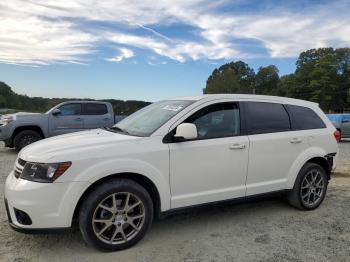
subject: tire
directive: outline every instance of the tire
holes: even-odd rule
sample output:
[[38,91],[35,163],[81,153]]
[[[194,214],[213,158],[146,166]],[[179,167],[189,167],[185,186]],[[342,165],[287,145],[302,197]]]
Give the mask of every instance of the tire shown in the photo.
[[323,201],[326,195],[328,184],[328,178],[326,172],[323,167],[317,164],[313,163],[306,163],[299,172],[297,177],[293,188],[287,196],[288,202],[293,206],[299,209],[304,210],[312,210],[317,208]]
[[[84,239],[89,245],[101,250],[108,251],[115,251],[129,248],[142,239],[152,224],[153,218],[153,203],[151,198],[146,189],[136,182],[128,179],[112,179],[100,185],[85,198],[82,203],[79,214],[79,224],[80,230]],[[139,200],[140,204],[137,204]]]
[[21,131],[14,137],[13,144],[17,152],[18,151],[19,151],[26,146],[37,141],[42,139],[42,136],[37,132],[33,130],[23,130],[25,131]]

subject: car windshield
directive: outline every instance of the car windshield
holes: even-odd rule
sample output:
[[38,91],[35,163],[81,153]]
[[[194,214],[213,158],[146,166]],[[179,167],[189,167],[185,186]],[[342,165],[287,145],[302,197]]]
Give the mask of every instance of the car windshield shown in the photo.
[[154,103],[134,113],[121,121],[112,127],[112,129],[126,134],[138,136],[149,136],[160,127],[177,114],[185,108],[194,102],[189,100],[167,100]]

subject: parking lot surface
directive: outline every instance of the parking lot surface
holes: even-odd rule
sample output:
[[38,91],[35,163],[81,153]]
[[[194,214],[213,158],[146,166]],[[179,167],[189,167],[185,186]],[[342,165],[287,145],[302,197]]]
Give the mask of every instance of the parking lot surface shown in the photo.
[[[330,182],[328,192],[324,202],[317,210],[305,212],[290,207],[282,197],[276,197],[242,203],[231,203],[214,207],[198,208],[174,215],[155,222],[146,237],[134,247],[125,251],[110,253],[102,253],[86,246],[77,227],[69,233],[57,235],[26,235],[15,232],[8,227],[4,205],[0,206],[0,261],[14,261],[18,262],[41,261],[168,261],[321,261],[350,261],[350,141],[343,141],[340,145],[340,155],[336,172]],[[17,155],[13,150],[4,148],[0,142],[0,181],[2,189],[6,178],[13,167]],[[3,198],[3,190],[1,190],[0,197]]]

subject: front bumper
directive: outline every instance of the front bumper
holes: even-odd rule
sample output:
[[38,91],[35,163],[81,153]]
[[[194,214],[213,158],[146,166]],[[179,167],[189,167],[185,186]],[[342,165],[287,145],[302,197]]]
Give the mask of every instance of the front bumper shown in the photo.
[[[89,182],[43,183],[34,182],[21,179],[14,176],[12,171],[8,177],[7,177],[5,185],[5,201],[7,201],[6,210],[7,208],[8,219],[11,227],[18,231],[29,231],[52,229],[59,229],[71,227],[72,220],[75,208],[78,202],[80,197],[89,185]],[[32,223],[29,225],[25,225],[18,221],[15,212],[16,209],[25,212],[30,218]]]
[[0,125],[0,141],[9,141],[7,140],[11,139],[11,130],[10,125]]

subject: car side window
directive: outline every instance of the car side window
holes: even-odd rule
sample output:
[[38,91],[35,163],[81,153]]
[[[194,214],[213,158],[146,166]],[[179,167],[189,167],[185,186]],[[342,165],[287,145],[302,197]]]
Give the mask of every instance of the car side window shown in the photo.
[[87,103],[83,104],[83,115],[103,115],[108,113],[107,106],[104,104],[90,103]]
[[326,126],[319,116],[311,109],[306,107],[300,106],[290,105],[286,105],[288,109],[292,116],[292,124],[293,130],[302,130],[313,129],[326,128]]
[[80,103],[72,103],[70,104],[66,104],[59,107],[60,111],[60,115],[65,116],[81,115],[82,108]]
[[344,114],[342,120],[343,123],[350,122],[350,114]]
[[290,131],[291,129],[290,121],[289,116],[287,112],[282,104],[275,103],[261,102],[245,102],[246,108],[245,106],[246,112],[245,116],[246,118],[247,131],[249,135],[279,132]]
[[211,105],[201,109],[192,115],[183,122],[188,123],[192,123],[197,126],[198,138],[196,139],[206,139],[227,137],[236,136],[240,134],[240,122],[239,109],[237,103],[219,103],[217,104]]

